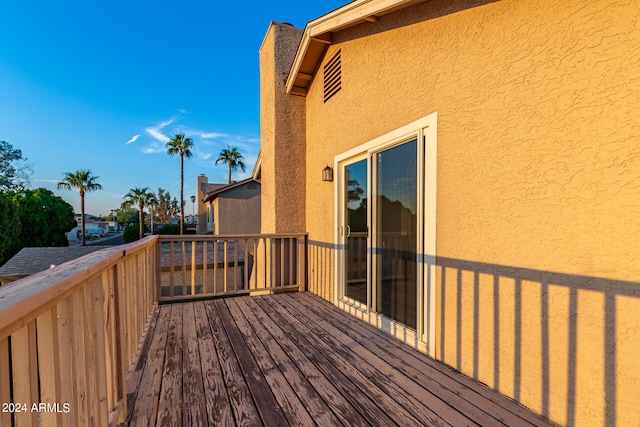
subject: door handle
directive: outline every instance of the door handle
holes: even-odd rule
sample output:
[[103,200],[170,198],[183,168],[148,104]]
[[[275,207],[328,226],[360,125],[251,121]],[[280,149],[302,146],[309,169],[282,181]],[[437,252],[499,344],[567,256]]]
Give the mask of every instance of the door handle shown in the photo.
[[350,237],[351,230],[349,225],[347,225],[345,226],[346,230],[346,236],[347,238]]

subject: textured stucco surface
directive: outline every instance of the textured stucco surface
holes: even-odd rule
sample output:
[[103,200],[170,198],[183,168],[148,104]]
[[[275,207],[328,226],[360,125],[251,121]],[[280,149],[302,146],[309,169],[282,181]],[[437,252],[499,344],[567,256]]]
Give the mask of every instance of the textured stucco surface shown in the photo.
[[253,182],[249,182],[221,193],[215,201],[216,228],[215,235],[234,234],[259,234],[261,225],[261,203],[260,184]]
[[640,401],[640,225],[640,3],[633,1],[505,1],[493,2],[459,2],[431,1],[334,35],[325,59],[342,49],[342,90],[325,104],[322,99],[322,78],[315,79],[306,98],[306,225],[310,241],[309,290],[332,299],[333,268],[334,208],[334,185],[320,181],[320,171],[339,154],[433,112],[438,112],[437,207],[437,356],[445,362],[560,423],[574,425],[638,425]]
[[261,181],[263,185],[262,202],[262,233],[292,233],[305,231],[305,161],[305,137],[304,120],[305,102],[303,98],[288,96],[285,92],[285,83],[303,31],[286,23],[271,23],[259,52],[260,61],[261,161]]

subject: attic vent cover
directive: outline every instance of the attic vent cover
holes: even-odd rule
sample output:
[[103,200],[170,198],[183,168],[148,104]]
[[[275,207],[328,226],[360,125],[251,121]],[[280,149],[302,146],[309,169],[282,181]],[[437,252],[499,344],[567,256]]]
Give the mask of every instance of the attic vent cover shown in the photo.
[[341,89],[341,52],[339,49],[334,56],[325,64],[323,73],[324,83],[324,102],[326,102]]

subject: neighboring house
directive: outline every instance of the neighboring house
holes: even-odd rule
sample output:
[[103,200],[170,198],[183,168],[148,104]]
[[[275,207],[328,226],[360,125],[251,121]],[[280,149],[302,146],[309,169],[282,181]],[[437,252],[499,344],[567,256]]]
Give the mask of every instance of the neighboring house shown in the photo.
[[[75,213],[74,216],[74,218],[77,224],[80,225],[81,225],[82,215],[81,213]],[[85,224],[91,222],[92,222],[92,220],[89,214],[85,214]]]
[[0,267],[0,285],[4,285],[27,276],[43,271],[101,249],[111,248],[114,246],[73,246],[69,247],[27,247],[22,249],[13,257]]
[[[640,181],[640,10],[637,2],[571,0],[562,2],[505,0],[501,1],[429,2],[378,0],[356,0],[309,23],[304,31],[283,23],[271,23],[260,50],[261,84],[261,233],[308,232],[308,290],[557,422],[569,425],[637,425],[640,402]],[[322,181],[327,165],[334,176],[332,182]]]
[[259,181],[253,178],[229,184],[209,184],[206,176],[200,175],[197,180],[198,196],[198,217],[197,234],[213,234],[218,235],[241,234],[260,234],[260,202],[261,198]]
[[[108,231],[118,231],[118,225],[117,221],[95,221],[89,214],[85,214],[85,226],[88,227],[92,226],[95,227],[103,228]],[[78,213],[74,214],[74,218],[78,226],[81,226],[81,221],[82,215]]]

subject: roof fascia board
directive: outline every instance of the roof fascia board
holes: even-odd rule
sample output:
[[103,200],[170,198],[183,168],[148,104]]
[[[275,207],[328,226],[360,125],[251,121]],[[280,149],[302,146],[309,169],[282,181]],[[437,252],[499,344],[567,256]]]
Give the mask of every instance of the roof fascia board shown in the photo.
[[257,176],[260,174],[261,170],[261,150],[258,155],[258,157],[254,166],[254,168],[252,174],[252,178],[253,180],[257,180]]
[[303,60],[306,55],[307,50],[310,43],[309,30],[309,25],[308,23],[305,29],[293,63],[287,79],[286,86],[286,93],[291,94],[296,78],[301,66]]

